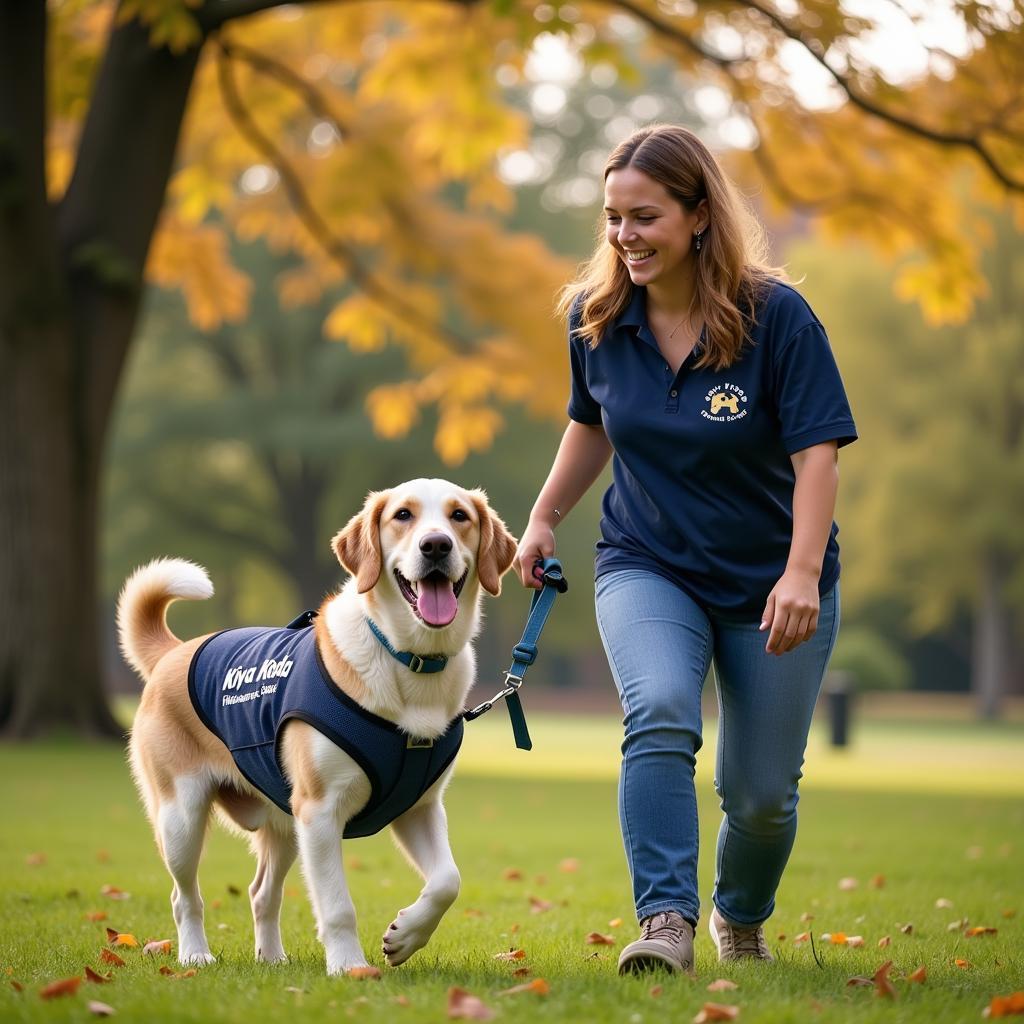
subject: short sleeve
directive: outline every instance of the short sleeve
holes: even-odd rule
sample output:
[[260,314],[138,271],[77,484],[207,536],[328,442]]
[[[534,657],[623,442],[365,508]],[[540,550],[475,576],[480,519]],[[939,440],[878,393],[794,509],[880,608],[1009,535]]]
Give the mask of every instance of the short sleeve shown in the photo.
[[789,455],[814,445],[833,440],[841,447],[857,439],[857,432],[840,374],[825,332],[820,323],[814,321],[799,330],[785,342],[773,363],[775,400],[784,447]]
[[568,415],[572,420],[589,425],[597,425],[602,423],[601,407],[591,394],[587,382],[586,366],[587,362],[587,342],[577,334],[581,319],[582,302],[578,298],[570,310],[568,337],[570,361],[570,397],[567,408]]

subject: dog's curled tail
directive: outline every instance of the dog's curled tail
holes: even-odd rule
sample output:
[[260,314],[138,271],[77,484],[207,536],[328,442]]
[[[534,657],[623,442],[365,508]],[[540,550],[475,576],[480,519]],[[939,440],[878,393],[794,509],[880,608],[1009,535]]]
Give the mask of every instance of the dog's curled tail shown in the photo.
[[181,641],[169,630],[166,621],[166,608],[176,599],[203,600],[213,595],[213,586],[205,569],[194,563],[181,559],[156,559],[136,570],[125,582],[118,600],[117,621],[121,650],[127,661],[146,682],[157,662]]

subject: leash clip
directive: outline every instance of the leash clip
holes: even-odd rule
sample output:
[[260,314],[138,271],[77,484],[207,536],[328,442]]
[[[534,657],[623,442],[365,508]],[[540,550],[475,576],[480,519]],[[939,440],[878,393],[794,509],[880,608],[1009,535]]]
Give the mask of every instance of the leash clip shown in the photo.
[[492,709],[495,703],[517,691],[521,686],[523,681],[521,677],[516,676],[510,671],[505,671],[505,686],[489,700],[483,702],[471,709],[467,710],[462,714],[467,721],[472,721]]

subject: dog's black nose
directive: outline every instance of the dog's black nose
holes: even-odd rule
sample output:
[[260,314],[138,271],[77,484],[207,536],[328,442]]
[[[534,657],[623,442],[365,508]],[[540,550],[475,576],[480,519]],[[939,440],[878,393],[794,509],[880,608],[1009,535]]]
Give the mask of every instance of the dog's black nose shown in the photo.
[[452,542],[449,536],[440,532],[433,532],[423,536],[419,543],[419,549],[425,557],[433,561],[439,561],[449,555],[452,549]]

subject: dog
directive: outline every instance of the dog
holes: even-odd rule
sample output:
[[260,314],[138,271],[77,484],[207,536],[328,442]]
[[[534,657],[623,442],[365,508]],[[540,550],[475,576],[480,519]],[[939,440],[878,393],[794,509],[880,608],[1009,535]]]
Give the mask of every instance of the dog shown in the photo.
[[[279,922],[284,877],[299,856],[330,976],[369,966],[357,937],[355,910],[346,884],[339,837],[365,817],[381,781],[335,724],[333,740],[301,712],[287,716],[257,752],[264,758],[256,768],[244,749],[233,752],[198,705],[198,690],[212,691],[217,714],[226,717],[265,709],[295,686],[299,663],[314,660],[320,675],[311,683],[322,706],[345,705],[359,730],[376,729],[367,742],[374,748],[381,737],[413,756],[427,756],[462,726],[461,714],[476,674],[472,641],[480,625],[483,592],[496,596],[517,544],[481,490],[465,490],[441,479],[418,479],[368,496],[361,511],[333,538],[332,549],[351,578],[306,621],[268,634],[278,645],[270,656],[245,663],[246,647],[225,652],[212,680],[198,678],[205,651],[257,632],[238,629],[182,641],[166,625],[166,609],[176,599],[208,599],[214,591],[205,569],[184,560],[158,559],[137,570],[124,584],[118,603],[118,628],[123,655],[146,683],[129,741],[130,766],[173,883],[171,900],[181,964],[212,963],[196,874],[211,808],[229,828],[247,835],[258,865],[250,890],[257,961],[285,961]],[[387,965],[398,966],[424,946],[457,896],[461,880],[450,849],[442,798],[453,768],[452,751],[411,791],[390,826],[395,840],[425,883],[416,901],[400,911],[383,935],[382,952]],[[283,770],[285,796],[266,794],[253,781],[267,765]]]

